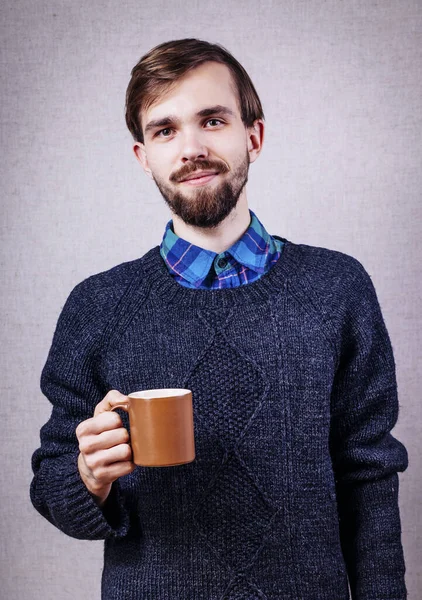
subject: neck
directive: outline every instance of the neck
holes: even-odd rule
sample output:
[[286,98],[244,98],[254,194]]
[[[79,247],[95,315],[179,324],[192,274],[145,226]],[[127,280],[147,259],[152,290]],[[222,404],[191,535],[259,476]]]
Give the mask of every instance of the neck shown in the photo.
[[204,249],[219,253],[223,252],[232,246],[243,234],[249,226],[251,220],[245,190],[243,190],[235,208],[231,212],[216,228],[200,228],[186,224],[182,219],[176,215],[172,215],[173,223],[173,228],[176,235],[189,242]]

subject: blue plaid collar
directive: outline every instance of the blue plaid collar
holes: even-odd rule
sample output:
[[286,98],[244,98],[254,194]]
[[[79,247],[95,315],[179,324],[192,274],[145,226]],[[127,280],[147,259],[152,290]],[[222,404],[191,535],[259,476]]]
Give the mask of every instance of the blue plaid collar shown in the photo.
[[[192,286],[196,288],[200,286],[209,273],[218,253],[201,248],[181,238],[174,233],[172,219],[167,223],[160,247],[160,253],[170,272],[174,275],[187,281]],[[253,211],[250,210],[251,219],[249,227],[244,233],[231,247],[221,254],[221,256],[231,255],[237,262],[258,274],[262,274],[268,269],[267,265],[269,260],[277,251],[277,247],[275,241],[268,233]]]

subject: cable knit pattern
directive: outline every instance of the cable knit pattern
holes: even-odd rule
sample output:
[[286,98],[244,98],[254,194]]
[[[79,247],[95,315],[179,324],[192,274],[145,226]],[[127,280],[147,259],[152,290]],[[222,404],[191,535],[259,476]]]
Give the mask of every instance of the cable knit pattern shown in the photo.
[[[284,242],[283,255],[270,271],[255,282],[235,288],[208,290],[184,288],[171,277],[156,246],[140,258],[89,278],[74,288],[62,310],[41,380],[41,389],[52,405],[51,417],[41,430],[41,446],[33,453],[31,499],[37,511],[66,534],[81,539],[105,539],[102,600],[337,600],[365,600],[405,600],[404,563],[398,502],[398,473],[408,467],[406,447],[390,434],[398,418],[398,397],[393,350],[371,278],[358,260],[341,252],[299,244],[274,236]],[[92,416],[96,405],[111,388],[125,393],[160,387],[187,387],[193,391],[196,460],[184,466],[156,468],[137,467],[132,473],[117,480],[103,509],[98,508],[81,480],[77,468],[78,447],[75,430],[78,423]],[[121,413],[124,425],[129,428],[127,413]]]

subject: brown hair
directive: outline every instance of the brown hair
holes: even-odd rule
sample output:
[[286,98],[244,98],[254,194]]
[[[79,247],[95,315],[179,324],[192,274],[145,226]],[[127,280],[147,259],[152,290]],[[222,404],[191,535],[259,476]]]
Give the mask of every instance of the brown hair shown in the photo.
[[242,121],[248,127],[252,125],[256,119],[264,119],[263,111],[259,97],[251,80],[244,68],[223,46],[192,38],[187,38],[163,43],[155,47],[142,57],[132,70],[131,77],[126,94],[126,123],[134,139],[140,143],[144,143],[144,139],[140,117],[141,109],[146,110],[155,102],[160,95],[164,94],[187,72],[208,61],[213,61],[227,65],[231,72],[237,92]]

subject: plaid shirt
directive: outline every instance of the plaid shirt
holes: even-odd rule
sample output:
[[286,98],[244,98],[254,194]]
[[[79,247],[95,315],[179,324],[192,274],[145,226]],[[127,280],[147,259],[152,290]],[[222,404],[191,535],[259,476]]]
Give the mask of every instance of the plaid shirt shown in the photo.
[[268,234],[264,227],[254,213],[250,209],[251,221],[249,227],[241,237],[227,250],[218,254],[212,251],[201,248],[181,238],[174,233],[171,220],[167,223],[160,247],[160,253],[166,264],[171,275],[184,287],[203,289],[217,289],[241,286],[256,281],[272,267],[281,255],[284,243]]

